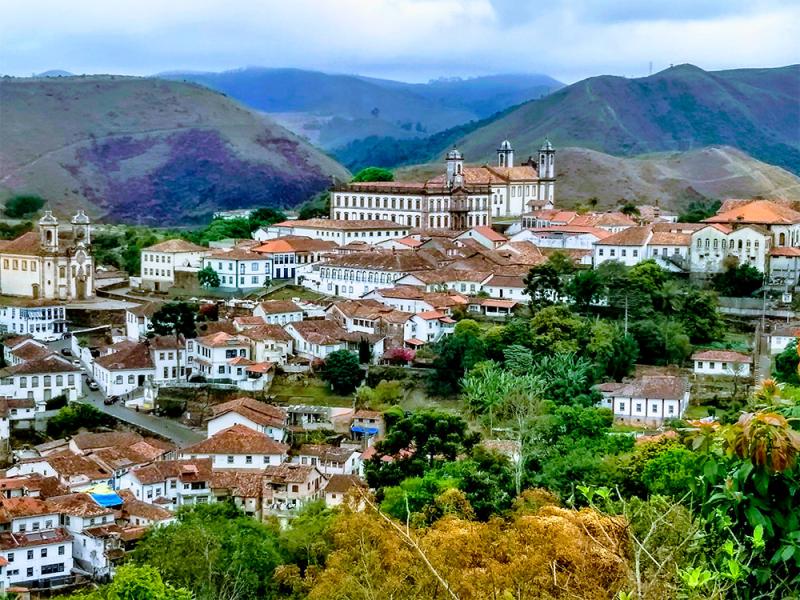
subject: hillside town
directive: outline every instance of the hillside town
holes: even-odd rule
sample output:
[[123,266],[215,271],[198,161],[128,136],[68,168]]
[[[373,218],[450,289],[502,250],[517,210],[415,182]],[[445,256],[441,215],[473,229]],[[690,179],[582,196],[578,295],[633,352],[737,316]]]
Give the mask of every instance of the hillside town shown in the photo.
[[[34,231],[0,244],[0,323],[5,367],[0,382],[0,440],[7,465],[0,481],[0,590],[55,588],[88,581],[107,582],[148,530],[173,524],[180,508],[230,501],[255,521],[289,523],[311,502],[333,507],[358,499],[368,485],[364,471],[371,459],[394,460],[378,449],[387,432],[385,410],[361,403],[353,385],[340,405],[290,401],[304,394],[280,395],[272,386],[277,379],[309,386],[332,358],[343,353],[357,357],[359,379],[388,366],[422,379],[443,339],[455,334],[461,322],[478,322],[482,328],[508,324],[538,302],[556,306],[574,302],[564,290],[544,285],[534,290],[532,272],[559,259],[574,273],[602,270],[612,263],[631,269],[644,263],[701,285],[734,266],[749,266],[763,274],[764,301],[755,306],[730,306],[731,313],[757,322],[756,342],[745,349],[697,348],[682,366],[639,365],[621,378],[596,384],[594,406],[609,410],[619,431],[662,434],[670,423],[688,419],[695,394],[711,381],[754,388],[769,375],[769,358],[784,351],[800,330],[789,322],[790,307],[766,303],[766,293],[792,294],[800,276],[800,213],[783,200],[726,199],[713,216],[689,224],[654,205],[604,212],[558,208],[556,151],[546,139],[535,156],[517,164],[511,142],[500,142],[495,165],[467,166],[457,148],[447,153],[442,174],[420,183],[385,181],[338,184],[332,188],[329,217],[283,220],[256,229],[250,239],[226,239],[203,246],[175,237],[141,249],[139,275],[116,278],[92,257],[93,224],[82,210],[63,223],[47,209]],[[114,424],[31,444],[32,432],[45,433],[60,407],[86,404],[114,418]],[[521,440],[490,428],[484,443],[519,463]],[[189,326],[164,327],[166,306],[195,306]],[[185,402],[175,413],[164,408],[177,392]],[[595,293],[588,302],[596,307],[608,306],[610,299]],[[766,331],[766,313],[786,319]],[[250,217],[242,212],[216,215],[220,220]],[[713,412],[694,423],[716,421]]]

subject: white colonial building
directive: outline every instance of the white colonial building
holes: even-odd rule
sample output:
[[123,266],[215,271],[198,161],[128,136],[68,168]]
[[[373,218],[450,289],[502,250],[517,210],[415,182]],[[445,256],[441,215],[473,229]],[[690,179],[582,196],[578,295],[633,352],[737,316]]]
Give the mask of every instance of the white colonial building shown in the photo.
[[271,280],[271,262],[266,255],[254,252],[250,248],[238,247],[228,249],[218,249],[203,258],[203,268],[210,268],[216,272],[219,277],[220,283],[219,288],[225,290],[249,290],[262,288],[268,285]]
[[639,377],[627,383],[609,383],[598,386],[603,398],[601,405],[612,409],[615,420],[628,424],[655,427],[663,425],[666,420],[682,418],[689,404],[689,386],[687,378],[676,376],[654,376]]
[[94,294],[94,264],[91,252],[91,230],[89,218],[81,210],[72,218],[70,231],[59,231],[59,223],[49,210],[38,222],[38,231],[28,232],[13,240],[0,242],[0,295],[66,300],[91,298]]
[[67,329],[66,322],[66,306],[55,304],[42,304],[32,300],[30,304],[4,306],[0,306],[0,333],[7,333],[30,334],[35,340],[50,341],[62,338]]
[[211,252],[210,250],[181,239],[171,239],[143,249],[141,253],[141,288],[156,291],[165,291],[175,285],[175,269],[191,272],[197,272],[202,266],[202,258]]
[[492,218],[508,218],[522,215],[532,205],[552,203],[554,199],[555,173],[554,152],[549,140],[540,148],[538,162],[531,158],[523,164],[515,165],[514,150],[506,139],[497,149],[497,166],[466,167],[461,153],[455,148],[446,154],[446,172],[425,182],[384,182],[350,183],[338,187],[331,193],[331,218],[339,220],[381,219],[414,228],[466,230],[473,227],[490,225]]
[[[289,236],[302,237],[332,242],[340,247],[355,241],[361,241],[371,244],[406,237],[410,227],[370,213],[368,217],[361,213],[328,219],[290,220],[279,223],[257,230],[253,237],[261,242]],[[266,245],[257,249],[261,252],[279,251],[286,253],[294,252],[297,244],[287,242],[286,246],[276,245]]]

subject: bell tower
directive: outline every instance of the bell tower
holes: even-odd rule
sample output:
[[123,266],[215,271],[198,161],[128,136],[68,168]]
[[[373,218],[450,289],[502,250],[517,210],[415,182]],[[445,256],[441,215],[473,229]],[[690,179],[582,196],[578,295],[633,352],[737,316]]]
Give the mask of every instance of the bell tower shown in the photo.
[[459,187],[463,186],[463,157],[460,151],[455,148],[448,152],[446,157],[447,169],[447,183],[449,188]]
[[40,235],[40,244],[43,250],[47,252],[57,252],[59,248],[58,231],[58,221],[48,209],[38,223]]
[[498,158],[497,166],[501,168],[510,167],[514,167],[514,152],[509,140],[504,140],[502,142],[497,150],[497,160]]
[[538,173],[539,179],[540,199],[552,204],[554,200],[555,174],[555,168],[554,161],[555,151],[549,139],[545,138],[545,141],[539,151]]
[[74,245],[82,245],[87,246],[91,244],[91,230],[89,217],[85,215],[84,210],[80,209],[71,219],[72,232]]

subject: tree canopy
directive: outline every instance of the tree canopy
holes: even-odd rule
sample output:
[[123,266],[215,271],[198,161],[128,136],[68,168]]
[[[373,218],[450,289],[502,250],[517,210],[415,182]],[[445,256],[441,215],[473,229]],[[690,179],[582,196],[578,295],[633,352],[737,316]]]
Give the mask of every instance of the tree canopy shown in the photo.
[[354,182],[387,182],[394,181],[394,173],[390,170],[385,168],[372,166],[370,167],[365,167],[355,174],[352,180]]

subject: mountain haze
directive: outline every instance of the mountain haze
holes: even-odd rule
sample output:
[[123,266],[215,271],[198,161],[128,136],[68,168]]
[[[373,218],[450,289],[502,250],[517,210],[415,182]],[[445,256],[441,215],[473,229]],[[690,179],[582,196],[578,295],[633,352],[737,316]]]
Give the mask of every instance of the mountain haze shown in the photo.
[[558,81],[544,75],[502,75],[462,79],[442,79],[420,84],[342,74],[331,74],[308,70],[249,67],[220,73],[162,73],[159,77],[198,83],[224,93],[255,109],[268,113],[280,123],[324,148],[333,148],[370,135],[388,136],[403,139],[426,136],[457,125],[488,116],[512,105],[541,96],[562,86]]
[[269,119],[246,108],[218,93],[198,85],[154,79],[109,76],[0,79],[0,201],[16,193],[38,193],[62,214],[81,206],[95,217],[148,224],[175,224],[202,221],[216,210],[253,206],[289,207],[297,205],[329,185],[332,177],[345,178],[349,174],[340,165]]

